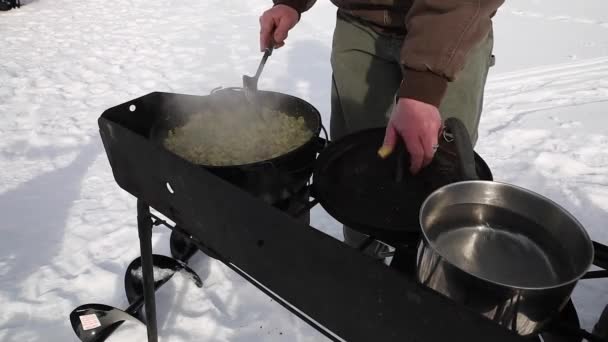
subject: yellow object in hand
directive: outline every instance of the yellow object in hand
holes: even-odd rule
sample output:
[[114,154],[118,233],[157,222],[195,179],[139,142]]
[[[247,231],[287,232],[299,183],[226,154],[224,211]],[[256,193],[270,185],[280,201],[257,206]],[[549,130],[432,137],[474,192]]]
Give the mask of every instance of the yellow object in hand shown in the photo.
[[393,151],[393,148],[390,146],[382,146],[378,151],[378,155],[383,159],[387,158]]

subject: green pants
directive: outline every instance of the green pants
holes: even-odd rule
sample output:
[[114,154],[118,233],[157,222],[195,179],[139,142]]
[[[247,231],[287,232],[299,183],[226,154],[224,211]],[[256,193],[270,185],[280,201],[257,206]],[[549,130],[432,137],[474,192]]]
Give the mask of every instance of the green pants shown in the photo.
[[[402,77],[399,61],[403,37],[391,35],[380,34],[371,28],[339,12],[334,33],[331,60],[333,73],[332,80],[330,133],[333,141],[343,136],[363,129],[386,126]],[[491,33],[485,40],[470,53],[467,64],[458,76],[456,81],[449,83],[446,95],[439,108],[442,118],[457,117],[464,123],[471,136],[474,145],[477,140],[477,133],[483,101],[483,96],[488,70],[493,63],[493,37]],[[345,227],[345,242],[352,245],[357,245],[366,237]],[[378,245],[371,245],[368,253],[378,252]]]

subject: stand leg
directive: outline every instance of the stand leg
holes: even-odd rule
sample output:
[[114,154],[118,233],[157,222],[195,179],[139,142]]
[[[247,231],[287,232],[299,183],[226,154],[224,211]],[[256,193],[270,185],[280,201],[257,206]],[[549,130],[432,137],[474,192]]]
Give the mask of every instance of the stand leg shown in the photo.
[[148,205],[139,199],[137,202],[138,220],[138,227],[142,265],[143,285],[145,311],[147,324],[147,328],[148,342],[158,342],[158,336],[156,314],[155,297],[152,250],[152,242],[151,240],[153,227],[150,215],[150,209]]
[[415,276],[416,272],[417,249],[410,246],[404,245],[397,245],[395,251],[394,255],[390,266],[395,269],[410,276]]

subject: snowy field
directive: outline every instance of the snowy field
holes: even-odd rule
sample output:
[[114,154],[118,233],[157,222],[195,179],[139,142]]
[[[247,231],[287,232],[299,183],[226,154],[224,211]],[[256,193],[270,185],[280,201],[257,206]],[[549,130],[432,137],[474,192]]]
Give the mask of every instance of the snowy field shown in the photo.
[[[113,2],[98,0],[23,0],[23,8],[0,13],[0,233],[0,341],[77,341],[68,321],[69,312],[82,303],[98,302],[123,308],[127,306],[122,284],[125,267],[139,254],[134,199],[115,184],[98,134],[97,119],[105,109],[153,91],[205,94],[217,86],[239,86],[242,74],[253,74],[258,62],[258,15],[272,3],[268,0],[143,1]],[[489,164],[496,179],[522,186],[555,200],[580,220],[594,240],[608,244],[608,196],[608,3],[604,0],[509,0],[495,19],[497,65],[491,70],[477,150]],[[161,341],[325,341],[324,337],[271,300],[225,266],[198,253],[191,265],[205,282],[202,291],[179,274],[157,293]],[[326,0],[320,0],[291,33],[286,46],[272,54],[260,82],[260,88],[293,94],[309,101],[323,113],[326,126],[329,122],[330,47],[336,9]],[[608,281],[581,281],[572,296],[584,326],[590,329],[608,300]],[[340,226],[318,207],[313,210],[312,225],[340,239]],[[127,324],[110,341],[145,340],[145,329]],[[154,252],[168,255],[168,229],[155,229]]]

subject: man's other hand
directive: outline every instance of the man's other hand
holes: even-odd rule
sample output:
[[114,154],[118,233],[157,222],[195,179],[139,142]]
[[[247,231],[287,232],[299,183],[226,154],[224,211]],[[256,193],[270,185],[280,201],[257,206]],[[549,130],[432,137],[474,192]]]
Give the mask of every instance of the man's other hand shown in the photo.
[[438,108],[432,105],[412,99],[404,98],[400,98],[392,114],[387,127],[383,145],[379,151],[379,155],[384,158],[391,154],[399,138],[403,139],[407,150],[410,155],[410,172],[413,174],[419,173],[420,169],[428,165],[432,160],[437,146],[439,133],[442,123]]

